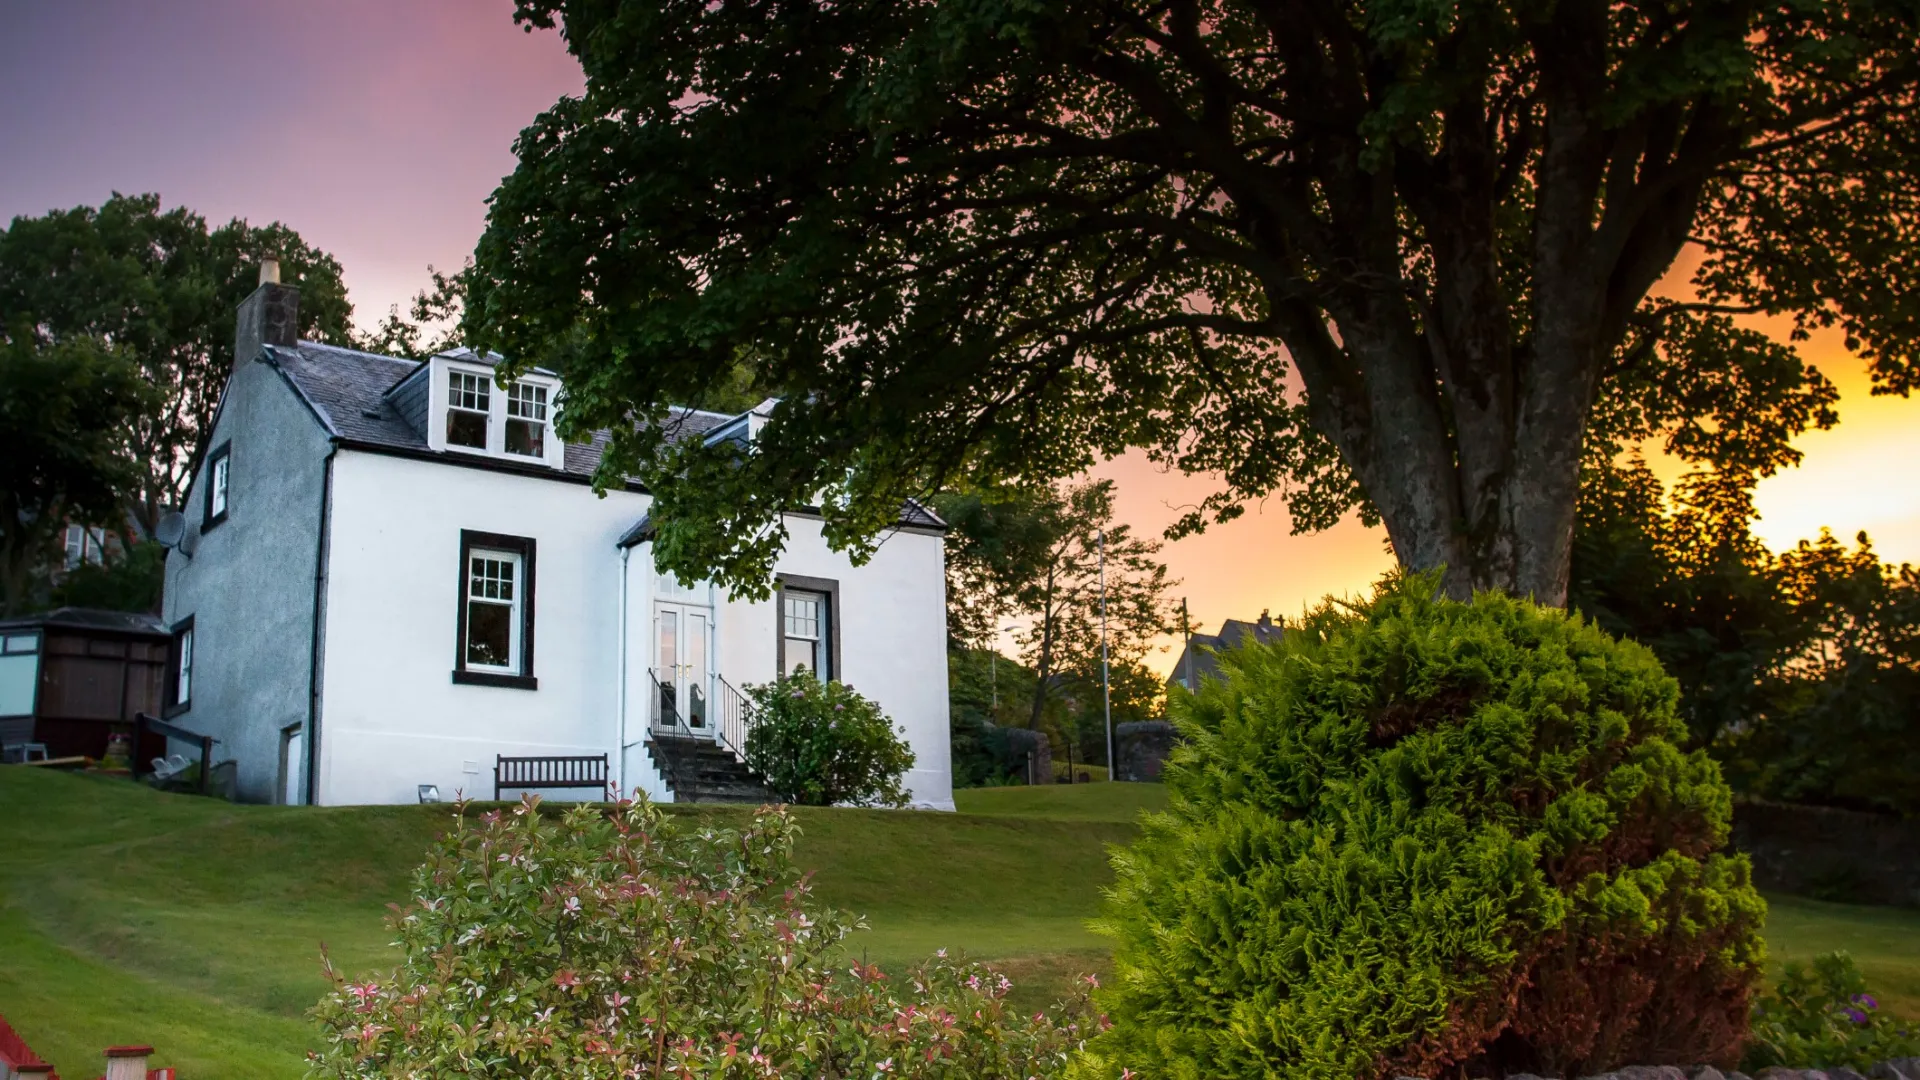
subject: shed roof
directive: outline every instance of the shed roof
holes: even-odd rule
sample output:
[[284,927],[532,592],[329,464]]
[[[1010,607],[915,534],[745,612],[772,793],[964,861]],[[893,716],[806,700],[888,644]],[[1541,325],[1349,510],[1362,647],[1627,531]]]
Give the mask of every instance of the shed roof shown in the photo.
[[165,626],[156,616],[144,613],[132,613],[80,607],[63,607],[49,612],[4,620],[0,620],[0,632],[51,627],[108,631],[164,638],[170,635]]

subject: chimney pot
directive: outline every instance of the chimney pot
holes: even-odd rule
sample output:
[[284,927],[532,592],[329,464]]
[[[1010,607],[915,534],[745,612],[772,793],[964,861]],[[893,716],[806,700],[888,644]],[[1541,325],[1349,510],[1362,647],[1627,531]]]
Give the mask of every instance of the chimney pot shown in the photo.
[[104,1080],[146,1080],[148,1060],[153,1051],[152,1046],[112,1046],[106,1050],[107,1065]]
[[263,347],[269,345],[292,348],[298,341],[299,289],[278,282],[278,259],[268,258],[261,265],[261,284],[236,310],[234,370],[258,357]]

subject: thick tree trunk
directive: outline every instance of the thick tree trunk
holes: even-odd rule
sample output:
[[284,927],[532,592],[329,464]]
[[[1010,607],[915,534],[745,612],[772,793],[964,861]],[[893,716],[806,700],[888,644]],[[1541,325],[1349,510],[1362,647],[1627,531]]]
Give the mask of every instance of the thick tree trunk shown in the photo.
[[1036,667],[1036,682],[1029,726],[1031,730],[1039,731],[1050,673],[1054,620],[1053,602],[1055,583],[1055,569],[1049,567],[1045,601],[1042,611],[1042,637],[1040,653]]
[[[1527,25],[1540,70],[1541,122],[1520,136],[1493,104],[1491,87],[1450,101],[1435,146],[1400,152],[1389,165],[1366,159],[1381,150],[1357,128],[1336,135],[1342,117],[1359,125],[1371,113],[1357,66],[1351,82],[1318,78],[1291,88],[1317,125],[1313,152],[1298,161],[1314,182],[1303,186],[1298,173],[1221,170],[1221,182],[1243,214],[1242,238],[1262,256],[1248,266],[1262,281],[1273,329],[1305,385],[1310,422],[1330,440],[1382,519],[1399,562],[1415,571],[1445,568],[1445,588],[1457,598],[1493,589],[1557,606],[1565,604],[1582,448],[1603,366],[1625,335],[1629,317],[1677,256],[1713,171],[1742,141],[1737,121],[1709,103],[1674,102],[1624,123],[1605,115],[1609,72],[1607,6],[1585,3]],[[1289,36],[1295,62],[1310,71],[1341,47],[1319,53]],[[1505,220],[1518,208],[1531,215],[1525,235]],[[1526,160],[1526,183],[1515,183],[1511,169]]]

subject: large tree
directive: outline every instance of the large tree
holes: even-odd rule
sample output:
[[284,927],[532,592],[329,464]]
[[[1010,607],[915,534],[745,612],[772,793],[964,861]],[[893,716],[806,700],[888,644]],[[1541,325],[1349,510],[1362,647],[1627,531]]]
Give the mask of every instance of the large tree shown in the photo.
[[[567,364],[572,424],[615,429],[602,480],[637,471],[657,490],[666,563],[763,588],[782,507],[819,502],[833,539],[861,553],[909,496],[946,482],[1063,476],[1131,445],[1226,483],[1181,526],[1232,516],[1244,500],[1282,491],[1300,528],[1323,527],[1353,509],[1384,523],[1400,561],[1418,569],[1445,564],[1452,592],[1487,586],[1563,601],[1584,437],[1597,399],[1638,392],[1649,416],[1670,413],[1661,367],[1694,382],[1736,381],[1745,367],[1726,350],[1730,314],[1761,311],[1843,328],[1884,391],[1913,385],[1919,336],[1920,17],[1910,3],[1867,0],[1640,2],[1497,0],[1063,0],[1057,3],[861,0],[826,5],[694,0],[518,0],[518,19],[563,30],[588,82],[521,133],[518,167],[495,194],[468,305],[468,336],[522,361]],[[785,400],[753,450],[673,441],[670,427],[627,422],[707,391],[745,348]],[[1689,242],[1702,257],[1686,304],[1649,299]]]
[[154,405],[154,392],[144,381],[139,366],[124,354],[91,338],[67,338],[46,345],[21,336],[0,342],[0,490],[0,616],[19,615],[37,605],[61,550],[61,538],[69,524],[98,525],[113,520],[123,492],[140,473],[139,463],[127,455],[123,432]]
[[254,226],[239,218],[212,229],[202,216],[180,207],[162,210],[159,195],[116,195],[99,207],[82,206],[37,217],[16,217],[0,235],[0,334],[12,342],[48,343],[80,335],[105,342],[135,362],[157,394],[156,405],[130,420],[120,432],[141,471],[121,494],[126,515],[148,535],[161,514],[180,505],[202,451],[233,361],[235,309],[257,285],[260,258],[278,256],[284,281],[301,287],[300,330],[303,337],[340,343],[348,339],[351,312],[339,264],[282,223]]

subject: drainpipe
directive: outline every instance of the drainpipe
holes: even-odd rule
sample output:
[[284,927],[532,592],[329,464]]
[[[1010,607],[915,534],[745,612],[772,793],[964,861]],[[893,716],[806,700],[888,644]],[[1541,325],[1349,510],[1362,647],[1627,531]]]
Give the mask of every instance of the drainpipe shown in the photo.
[[318,805],[319,724],[321,716],[321,667],[323,650],[324,604],[328,564],[332,472],[338,447],[337,442],[331,445],[323,463],[323,476],[316,555],[311,629],[308,710],[306,725],[306,773],[303,799],[307,805]]
[[631,547],[622,546],[621,551],[621,578],[619,594],[619,642],[618,717],[616,723],[616,745],[619,764],[619,780],[621,794],[630,798],[632,794],[628,781],[626,758],[628,709],[628,654],[629,650],[628,569]]

